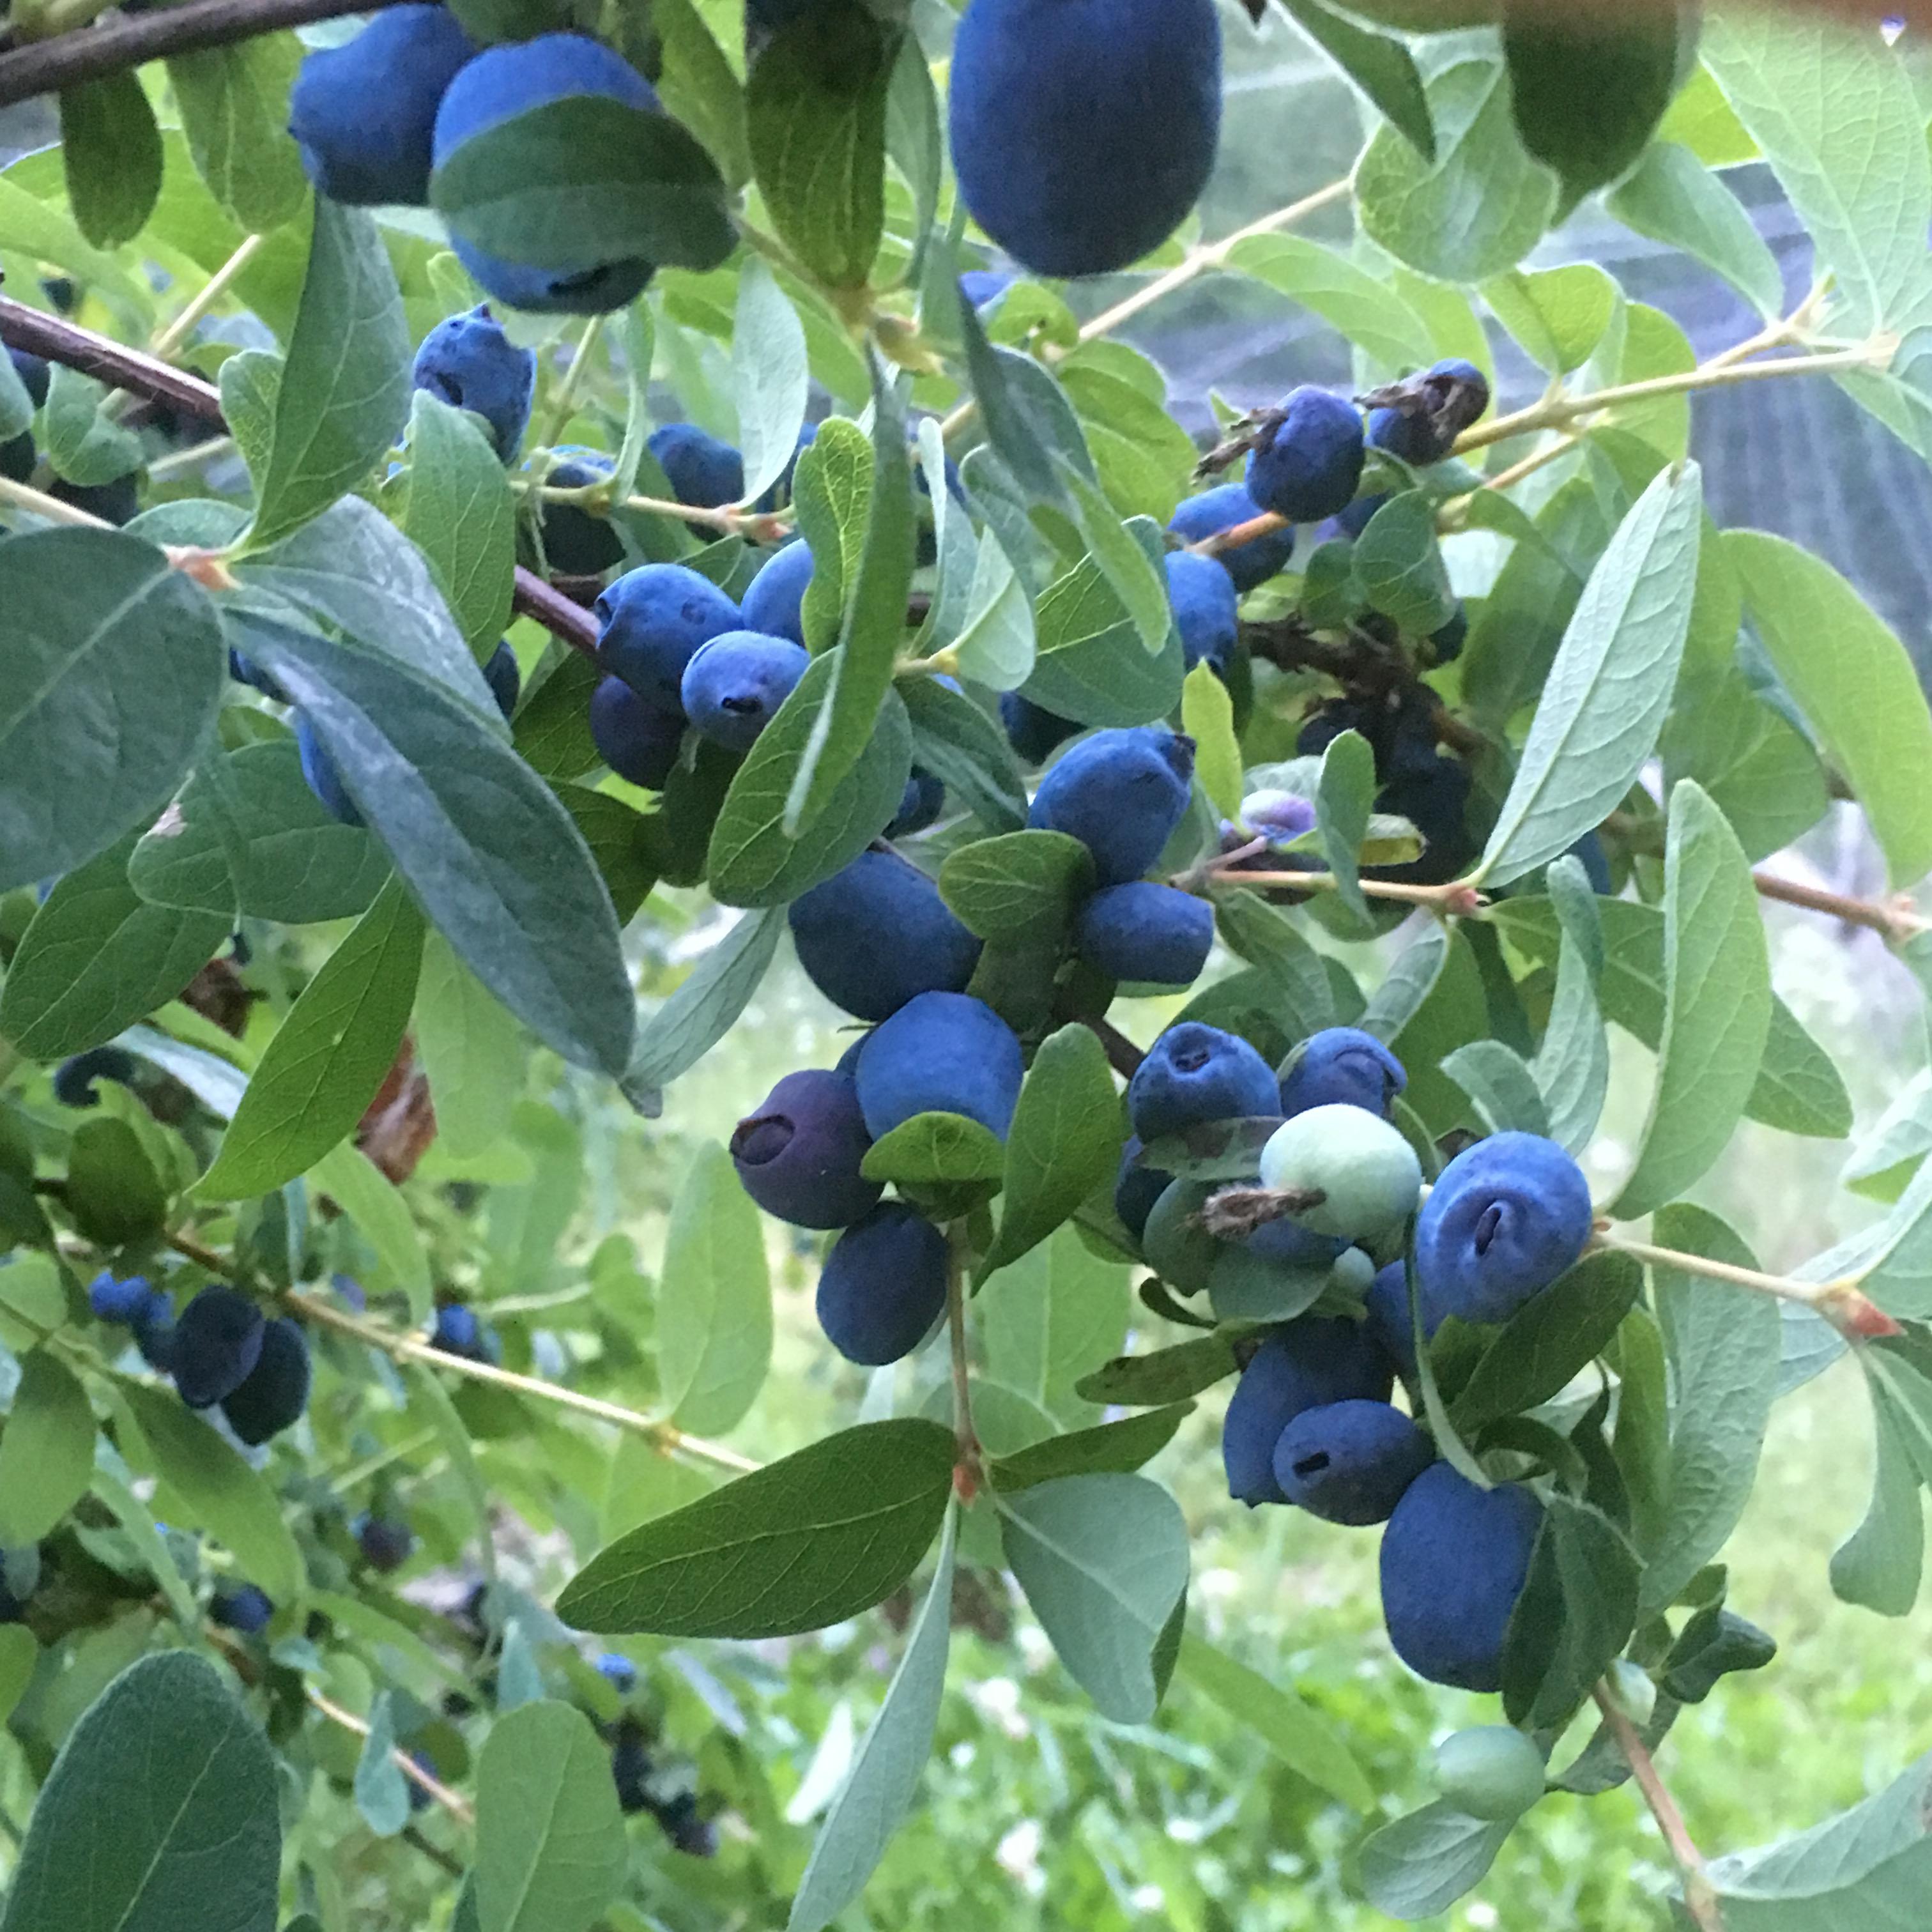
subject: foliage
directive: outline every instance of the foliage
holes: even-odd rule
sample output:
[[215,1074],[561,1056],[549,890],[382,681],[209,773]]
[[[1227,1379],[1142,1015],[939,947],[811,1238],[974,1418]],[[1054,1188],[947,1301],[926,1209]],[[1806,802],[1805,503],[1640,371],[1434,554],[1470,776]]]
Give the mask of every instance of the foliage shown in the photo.
[[[1780,1400],[1843,1358],[1869,1390],[1873,1495],[1828,1580],[1846,1604],[1901,1616],[1918,1601],[1932,1479],[1931,1137],[1911,1093],[1852,1156],[1883,1216],[1785,1276],[1693,1196],[1728,1153],[1778,1132],[1816,1147],[1849,1137],[1845,1082],[1774,992],[1761,898],[1834,913],[1892,943],[1924,982],[1924,923],[1904,904],[1810,892],[1752,868],[1851,800],[1901,893],[1932,868],[1931,716],[1899,640],[1826,561],[1759,532],[1718,530],[1702,500],[1686,406],[1735,381],[1828,377],[1931,460],[1932,176],[1905,61],[1876,34],[1721,10],[1583,40],[1504,8],[1504,25],[1417,32],[1409,4],[1282,0],[1359,94],[1369,132],[1335,189],[1202,246],[1171,238],[1115,308],[1022,271],[968,293],[996,258],[959,197],[935,78],[954,18],[945,6],[465,0],[479,41],[592,28],[653,81],[663,109],[573,94],[514,111],[442,158],[423,208],[369,210],[315,196],[286,131],[286,32],[119,60],[74,7],[52,23],[91,45],[59,144],[0,178],[0,1924],[528,1928],[952,1923],[1026,1870],[999,1808],[1145,1786],[1150,1816],[1237,1818],[1309,1894],[1242,1923],[1445,1910],[1502,1855],[1562,1856],[1560,1808],[1641,1772],[1775,1648],[1732,1604],[1733,1555]],[[1198,1400],[1246,1366],[1264,1330],[1361,1316],[1392,1268],[1412,1408],[1471,1481],[1529,1485],[1540,1530],[1481,1721],[1516,1724],[1548,1768],[1551,1795],[1520,1820],[1430,1802],[1412,1762],[1437,1706],[1384,1672],[1375,1696],[1222,1616],[1205,1555],[1326,1532],[1279,1510],[1232,1530],[1191,1456]],[[1483,1135],[1597,1142],[1610,1094],[1612,1027],[1653,1057],[1590,1238],[1503,1321],[1438,1320],[1403,1244],[1372,1228],[1343,1262],[1270,1272],[1218,1252],[1196,1220],[1143,1251],[1114,1190],[1149,1015],[1246,1042],[1264,1083],[1316,1033],[1359,1026],[1393,1051],[1404,1176]],[[1024,1054],[995,1116],[920,1103],[878,1135],[860,1178],[944,1229],[946,1321],[904,1366],[830,1381],[780,1288],[805,1285],[817,1245],[760,1221],[733,1170],[706,1079],[757,1042],[768,1072],[782,927],[870,848],[913,866]],[[1204,456],[1118,327],[1211,270],[1333,329],[1368,418],[1366,472],[1210,649],[1191,628],[1164,529],[1196,477],[1226,470],[1281,426],[1256,416]],[[748,749],[686,735],[648,785],[617,776],[592,712],[586,527],[624,569],[678,563],[742,602],[779,542],[810,547],[800,664]],[[1685,1910],[1718,1925],[1882,1924],[1927,1861],[1924,1767],[1785,1844],[1706,1868],[1673,1839]],[[1016,699],[1072,731],[1184,725],[1156,866],[1109,857],[1148,829],[1031,828]],[[536,405],[508,436],[412,382],[414,345],[476,304],[505,260],[565,292],[636,258],[646,292],[585,325],[505,307]],[[1744,291],[1767,324],[1702,364],[1659,312],[1587,265],[1525,266],[1583,196]],[[1152,1006],[1083,953],[1096,883],[1211,906],[1221,950],[1185,1001]],[[1305,1215],[1260,1151],[1277,1124],[1252,1109],[1160,1134],[1186,1212]],[[1065,1923],[1124,1923],[1178,1863],[1152,1833],[1088,1846],[1054,1870]],[[1023,1774],[976,1783],[964,1712],[1012,1688],[1013,1603],[1064,1676],[1030,1670]],[[1790,311],[1726,170],[1761,158],[1816,247],[1818,281]],[[211,1287],[242,1291],[220,1400],[191,1412],[166,1384]],[[730,500],[680,501],[658,433],[672,412],[742,453]],[[1504,337],[1548,386],[1493,410]],[[1280,232],[1346,197],[1353,247]],[[50,24],[17,0],[0,86]],[[945,803],[887,837],[926,774]]]

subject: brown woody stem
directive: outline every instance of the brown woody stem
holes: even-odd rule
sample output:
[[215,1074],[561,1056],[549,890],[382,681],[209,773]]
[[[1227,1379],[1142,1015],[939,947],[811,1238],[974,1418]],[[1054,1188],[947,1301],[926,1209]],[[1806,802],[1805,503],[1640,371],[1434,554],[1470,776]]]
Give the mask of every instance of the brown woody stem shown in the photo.
[[1700,1852],[1690,1837],[1676,1803],[1664,1785],[1652,1756],[1636,1727],[1600,1683],[1593,1693],[1605,1724],[1631,1770],[1633,1776],[1661,1832],[1681,1877],[1687,1911],[1701,1932],[1724,1932],[1724,1921],[1720,1903]]
[[[70,367],[114,387],[171,406],[225,431],[227,426],[216,387],[156,358],[12,300],[0,296],[0,342]],[[587,656],[594,656],[598,626],[592,613],[533,573],[519,566],[515,572],[514,602],[518,613],[531,618],[568,646]],[[322,18],[355,9],[333,5],[304,17]],[[193,5],[143,19],[159,19],[195,10]],[[14,56],[0,56],[0,73]],[[225,8],[234,0],[219,0]]]

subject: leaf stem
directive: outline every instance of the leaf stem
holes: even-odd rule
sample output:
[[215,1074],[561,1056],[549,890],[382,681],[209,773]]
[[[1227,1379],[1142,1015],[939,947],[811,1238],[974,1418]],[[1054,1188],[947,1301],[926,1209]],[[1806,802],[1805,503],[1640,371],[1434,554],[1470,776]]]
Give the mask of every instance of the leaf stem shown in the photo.
[[[250,40],[266,34],[392,4],[394,0],[188,0],[186,3],[106,24],[88,24],[0,52],[0,107],[158,59]],[[77,8],[65,13],[57,4],[45,16],[49,24],[65,26],[70,19],[88,17]]]
[[[292,1312],[316,1324],[351,1336],[400,1360],[422,1363],[569,1409],[641,1436],[664,1455],[682,1455],[740,1474],[753,1472],[762,1466],[735,1450],[686,1433],[671,1424],[556,1384],[446,1352],[418,1338],[403,1334],[340,1310],[324,1300],[296,1291],[287,1291],[280,1298]],[[172,1244],[182,1247],[179,1238],[170,1237]]]
[[723,508],[706,508],[637,494],[612,501],[608,483],[559,486],[512,477],[511,487],[520,495],[546,503],[566,503],[605,508],[616,507],[633,512],[662,515],[764,542],[778,542],[793,533],[793,525],[772,513]]
[[570,418],[575,394],[602,334],[605,319],[602,314],[593,314],[586,321],[575,349],[553,396],[546,429],[539,440],[546,446],[554,446]]
[[112,527],[103,519],[85,510],[47,495],[27,485],[0,476],[0,503],[32,512],[57,524],[106,529]]
[[[392,1749],[391,1759],[404,1775],[464,1825],[474,1828],[476,1814],[469,1799],[442,1784],[398,1747]],[[369,1737],[370,1726],[312,1687],[304,1687],[308,1701],[325,1719],[365,1740]]]
[[1690,1837],[1678,1806],[1663,1782],[1652,1754],[1634,1726],[1600,1682],[1592,1692],[1607,1728],[1628,1764],[1664,1837],[1681,1877],[1686,1910],[1701,1932],[1724,1932],[1724,1918],[1701,1852]]
[[226,292],[263,245],[266,237],[258,233],[248,236],[196,294],[151,344],[150,353],[163,362],[171,361],[189,335]]
[[1932,928],[1932,924],[1912,909],[1909,898],[1903,894],[1888,902],[1873,902],[1850,897],[1759,870],[1753,873],[1753,881],[1760,896],[1825,914],[1849,923],[1876,932],[1895,944]]
[[[1358,883],[1365,896],[1423,906],[1442,916],[1470,915],[1479,911],[1486,902],[1472,887],[1457,881],[1439,885],[1424,885],[1363,878]],[[1334,891],[1340,890],[1340,883],[1331,872],[1282,871],[1276,872],[1216,869],[1210,861],[1204,883],[1231,884],[1248,888]]]
[[950,1368],[957,1447],[954,1478],[955,1490],[962,1503],[971,1502],[982,1481],[981,1449],[972,1420],[970,1370],[965,1314],[966,1253],[963,1226],[956,1223],[947,1231],[947,1278],[946,1316],[950,1341]]

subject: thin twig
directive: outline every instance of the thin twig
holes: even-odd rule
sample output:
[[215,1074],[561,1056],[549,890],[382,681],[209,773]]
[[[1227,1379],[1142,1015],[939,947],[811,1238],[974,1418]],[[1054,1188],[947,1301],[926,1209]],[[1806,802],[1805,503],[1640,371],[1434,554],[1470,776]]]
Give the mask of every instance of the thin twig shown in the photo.
[[1130,1081],[1145,1058],[1145,1052],[1112,1024],[1103,1018],[1084,1016],[1082,1022],[1097,1036],[1106,1052],[1109,1064],[1115,1072]]
[[1606,1725],[1625,1760],[1663,1834],[1681,1877],[1687,1911],[1702,1932],[1725,1932],[1723,1912],[1702,1856],[1689,1834],[1678,1808],[1663,1782],[1651,1754],[1636,1728],[1601,1683],[1592,1692]]
[[[1364,896],[1423,906],[1442,916],[1468,916],[1479,911],[1485,902],[1479,892],[1458,881],[1440,885],[1425,885],[1362,878],[1357,882]],[[1334,874],[1325,872],[1216,870],[1210,863],[1208,872],[1214,881],[1262,890],[1287,889],[1308,891],[1336,891],[1341,884]]]
[[196,327],[229,290],[264,244],[266,238],[259,233],[248,236],[152,345],[152,355],[164,361],[170,361]]
[[1600,1228],[1593,1235],[1592,1245],[1599,1250],[1623,1253],[1644,1263],[1754,1290],[1808,1308],[1824,1318],[1849,1339],[1862,1342],[1902,1334],[1899,1323],[1873,1303],[1852,1278],[1810,1283],[1611,1234]]
[[[392,1760],[409,1780],[464,1824],[473,1828],[476,1820],[474,1808],[466,1798],[445,1785],[400,1748],[392,1749]],[[327,1720],[366,1740],[370,1735],[370,1726],[313,1688],[306,1688],[308,1701]]]
[[[219,392],[212,385],[148,356],[7,298],[0,297],[0,342],[79,370],[114,387],[169,405],[226,432]],[[591,612],[520,565],[514,577],[514,607],[582,655],[594,657],[598,628]],[[172,10],[170,16],[193,10],[192,5]],[[352,10],[337,6],[330,13]],[[235,0],[218,0],[226,8]],[[81,520],[77,514],[64,520]]]
[[1878,902],[1852,898],[1759,871],[1753,872],[1754,884],[1761,896],[1829,915],[1844,922],[1876,932],[1894,944],[1932,928],[1932,924],[1915,911],[1904,895],[1890,902]]
[[89,512],[47,495],[28,486],[0,476],[0,504],[29,512],[52,523],[74,526],[112,527],[103,519]]
[[[1290,226],[1347,196],[1353,186],[1353,175],[1337,180],[1231,234],[1216,243],[1196,248],[1182,262],[1090,320],[1078,331],[1076,347],[1100,338],[1171,293],[1212,270],[1224,266],[1234,248],[1241,242]],[[976,413],[976,400],[968,397],[941,422],[941,435],[949,441]]]
[[148,62],[250,40],[263,34],[392,4],[394,0],[187,0],[187,4],[130,16],[110,24],[91,25],[0,53],[0,108],[141,65]]
[[640,1436],[664,1454],[682,1455],[740,1474],[754,1472],[762,1466],[736,1451],[685,1433],[674,1425],[563,1386],[448,1352],[417,1336],[405,1335],[342,1311],[317,1297],[290,1290],[281,1298],[290,1310],[307,1320],[354,1338],[389,1355],[393,1360],[422,1363],[571,1410]]

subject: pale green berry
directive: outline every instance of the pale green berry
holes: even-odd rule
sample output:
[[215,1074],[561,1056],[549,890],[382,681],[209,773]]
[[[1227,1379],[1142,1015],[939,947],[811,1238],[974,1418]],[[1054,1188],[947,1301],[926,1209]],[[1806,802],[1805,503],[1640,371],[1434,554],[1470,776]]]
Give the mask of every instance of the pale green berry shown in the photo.
[[1435,1751],[1433,1769],[1437,1785],[1447,1802],[1472,1817],[1498,1822],[1513,1821],[1529,1809],[1543,1796],[1545,1782],[1544,1762],[1534,1744],[1520,1730],[1499,1725],[1466,1729],[1445,1739]]
[[1372,1240],[1397,1228],[1417,1209],[1422,1178],[1417,1156],[1400,1131],[1361,1107],[1337,1104],[1315,1107],[1285,1122],[1262,1150],[1259,1172],[1263,1186],[1282,1192],[1318,1190],[1324,1197],[1319,1205],[1294,1212],[1292,1218],[1314,1232],[1353,1241]]

